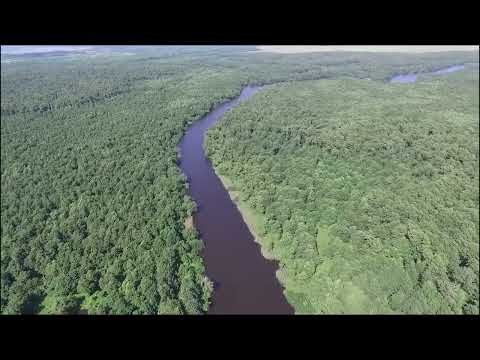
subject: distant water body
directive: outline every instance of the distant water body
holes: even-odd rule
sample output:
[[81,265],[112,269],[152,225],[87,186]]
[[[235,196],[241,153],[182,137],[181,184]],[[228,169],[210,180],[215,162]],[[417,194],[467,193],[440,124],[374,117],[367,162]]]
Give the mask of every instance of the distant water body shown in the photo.
[[[294,314],[294,309],[287,301],[284,295],[284,290],[277,278],[278,262],[263,258],[260,249],[237,207],[215,172],[211,163],[205,155],[203,147],[205,133],[231,109],[261,90],[261,86],[246,86],[238,97],[219,105],[201,119],[192,124],[181,141],[180,146],[180,167],[187,179],[189,195],[194,199],[197,205],[197,210],[193,215],[193,223],[205,245],[202,253],[208,277],[214,282],[214,290],[208,314]],[[404,83],[415,82],[418,74],[408,74],[393,77],[389,82]],[[445,68],[428,74],[444,74],[464,69],[462,65]]]
[[394,77],[390,79],[390,83],[412,83],[416,82],[417,78],[417,76],[421,74],[424,75],[438,75],[450,73],[462,70],[466,67],[463,65],[454,65],[456,66],[452,66],[432,72],[421,73],[417,74],[406,74],[394,76]]

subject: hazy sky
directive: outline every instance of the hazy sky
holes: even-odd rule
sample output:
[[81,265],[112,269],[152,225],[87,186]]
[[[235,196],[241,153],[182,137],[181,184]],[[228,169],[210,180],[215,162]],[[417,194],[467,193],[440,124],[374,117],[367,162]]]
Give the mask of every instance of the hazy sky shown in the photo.
[[345,45],[323,46],[311,45],[313,46],[257,46],[257,49],[270,52],[287,53],[315,52],[326,51],[363,51],[386,52],[427,52],[450,51],[469,51],[478,50],[478,45],[473,45],[465,46],[467,45],[453,46],[445,46],[407,45],[377,45],[373,46],[367,45]]
[[[417,45],[411,46],[397,46],[393,45],[371,46],[351,45],[343,46],[324,46],[320,45],[304,46],[276,46],[257,46],[258,50],[271,52],[286,53],[318,52],[325,51],[364,51],[387,52],[433,52],[437,51],[468,50],[466,51],[478,50],[478,45],[472,45],[468,46],[464,45],[456,46],[421,46]],[[64,51],[85,50],[94,48],[96,46],[86,45],[82,46],[74,45],[63,45],[65,46],[51,45],[42,46],[38,45],[10,45],[6,46],[1,46],[1,52],[5,54],[19,54],[56,51]]]
[[6,46],[2,45],[1,48],[1,52],[7,54],[21,54],[42,52],[61,51],[86,50],[91,48],[94,46],[73,46],[67,45],[63,46],[49,45],[45,46],[33,45],[10,45]]

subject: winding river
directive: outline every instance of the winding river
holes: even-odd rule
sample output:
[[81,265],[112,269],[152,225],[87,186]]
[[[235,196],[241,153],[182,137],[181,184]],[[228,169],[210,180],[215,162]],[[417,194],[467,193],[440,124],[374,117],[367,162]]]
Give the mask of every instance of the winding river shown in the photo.
[[189,194],[197,204],[197,210],[193,217],[194,225],[204,243],[203,257],[207,275],[214,282],[214,291],[209,314],[293,314],[294,310],[288,303],[283,294],[283,289],[275,274],[278,267],[277,263],[266,259],[262,256],[259,245],[255,242],[237,207],[232,201],[227,191],[215,173],[210,162],[204,155],[203,144],[205,133],[224,113],[260,90],[260,86],[246,86],[238,97],[221,104],[203,118],[193,124],[187,131],[180,144],[180,168],[186,176],[189,184]]
[[[207,275],[214,283],[214,289],[212,303],[209,309],[209,314],[294,314],[294,309],[285,299],[282,287],[275,274],[278,269],[277,262],[263,258],[260,250],[236,205],[231,200],[229,194],[215,173],[210,162],[205,156],[203,148],[204,137],[207,130],[219,120],[223,114],[251,96],[262,88],[259,86],[246,86],[238,97],[222,104],[191,126],[187,131],[180,144],[181,159],[179,164],[189,183],[189,194],[197,204],[197,210],[193,216],[193,222],[204,244],[203,256]],[[411,83],[416,81],[418,74],[396,75],[390,79],[390,83]],[[436,75],[462,70],[465,66],[459,65],[424,74]]]
[[462,70],[466,67],[463,65],[455,65],[446,68],[431,72],[417,73],[406,74],[400,75],[395,76],[390,79],[390,83],[411,83],[416,82],[418,74],[419,75],[438,75],[450,73],[455,72],[461,70]]

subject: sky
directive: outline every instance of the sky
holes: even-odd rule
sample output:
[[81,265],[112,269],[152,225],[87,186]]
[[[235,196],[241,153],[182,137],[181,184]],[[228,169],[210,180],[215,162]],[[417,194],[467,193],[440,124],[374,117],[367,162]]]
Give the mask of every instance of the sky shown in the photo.
[[1,52],[5,54],[22,54],[43,52],[62,51],[88,50],[94,47],[92,46],[76,46],[64,45],[60,46],[54,45],[53,46],[49,45],[45,46],[33,45],[1,45]]
[[358,51],[381,52],[427,52],[450,51],[469,51],[478,50],[478,45],[463,45],[455,46],[451,45],[447,46],[441,45],[430,46],[424,45],[373,45],[343,45],[323,46],[319,45],[307,46],[298,46],[257,46],[258,50],[271,52],[284,53],[297,53],[312,52],[335,51]]
[[[258,50],[263,51],[281,53],[297,53],[312,52],[335,51],[353,51],[394,52],[425,52],[448,51],[469,51],[478,50],[478,45],[443,46],[430,46],[416,45],[412,46],[382,45],[369,46],[359,45],[343,45],[325,46],[321,45],[303,46],[280,46],[276,45],[274,46],[256,46]],[[57,45],[49,45],[45,46],[35,45],[10,45],[1,47],[2,54],[21,54],[58,51],[69,51],[93,49],[96,46],[88,45],[79,46],[65,45],[61,46]]]

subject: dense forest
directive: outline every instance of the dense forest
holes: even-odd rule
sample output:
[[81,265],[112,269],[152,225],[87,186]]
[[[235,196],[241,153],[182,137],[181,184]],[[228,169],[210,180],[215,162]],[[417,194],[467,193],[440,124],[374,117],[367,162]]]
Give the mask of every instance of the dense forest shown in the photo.
[[[348,76],[383,81],[393,74],[415,71],[434,70],[456,63],[479,62],[471,53],[459,53],[402,55],[349,53],[286,55],[253,53],[247,48],[208,48],[198,51],[187,48],[173,48],[168,51],[156,49],[129,55],[121,54],[26,57],[2,55],[1,78],[1,313],[6,314],[32,313],[149,314],[198,314],[207,312],[212,286],[205,274],[201,253],[202,243],[196,232],[184,224],[196,206],[186,194],[186,182],[177,166],[177,146],[186,128],[216,105],[238,94],[244,85]],[[466,313],[478,305],[478,237],[472,233],[478,229],[478,191],[467,178],[478,179],[478,158],[472,133],[478,130],[478,113],[472,113],[472,99],[459,94],[470,94],[475,82],[455,74],[454,81],[433,80],[407,90],[379,84],[370,80],[330,80],[277,85],[231,114],[226,126],[212,133],[209,149],[217,165],[242,187],[248,170],[254,196],[245,191],[254,207],[264,205],[268,234],[280,234],[285,226],[293,227],[272,243],[275,255],[282,259],[289,298],[300,312],[333,312],[347,308],[337,304],[336,289],[341,286],[346,297],[370,298],[384,283],[368,287],[364,284],[377,281],[361,265],[373,256],[368,247],[355,265],[344,255],[330,261],[308,252],[308,240],[320,225],[337,224],[329,231],[343,240],[335,245],[324,244],[324,254],[359,250],[340,233],[355,229],[349,236],[357,238],[367,234],[378,250],[387,246],[385,234],[364,225],[379,215],[357,218],[347,203],[337,208],[355,190],[369,211],[380,211],[374,204],[393,207],[401,206],[382,182],[388,171],[405,170],[404,179],[387,177],[390,185],[415,197],[427,208],[413,207],[408,229],[411,242],[419,245],[422,258],[406,264],[422,276],[417,282],[434,300],[438,290],[452,296],[448,303],[463,304]],[[408,120],[403,130],[414,139],[423,140],[420,130],[432,125],[431,143],[413,142],[403,156],[426,156],[423,164],[410,174],[407,162],[391,161],[386,155],[396,147],[384,135],[392,135],[385,122],[381,138],[361,124],[386,114],[393,125],[397,119]],[[393,251],[370,263],[370,271],[377,271],[390,255],[390,275],[398,274],[397,293],[373,310],[380,311],[401,302],[410,284],[403,272],[396,272],[403,257]],[[381,163],[375,162],[381,154],[364,149],[355,156],[365,156],[362,164],[345,158],[346,145],[353,152],[355,142],[350,133],[357,130],[386,154]],[[221,138],[231,131],[235,119],[250,119],[237,132],[244,135],[236,146]],[[434,194],[425,192],[422,183],[409,182],[409,176],[417,176],[427,184],[438,171],[443,171]],[[356,285],[337,284],[325,275],[332,271],[346,277],[363,276]],[[382,222],[384,232],[394,230],[399,237],[406,223],[397,218]],[[385,98],[385,105],[363,102],[369,91],[378,99]],[[420,114],[433,108],[429,124],[418,123]],[[444,190],[458,189],[438,204],[433,201]],[[433,224],[421,216],[432,211],[439,212]],[[353,106],[370,111],[361,118],[354,114]],[[306,183],[293,183],[299,169]],[[373,187],[368,195],[353,186]],[[448,277],[437,289],[438,273]],[[254,128],[251,120],[262,118],[262,126]],[[422,295],[417,296],[426,309],[432,309]],[[459,310],[439,302],[439,309]],[[353,183],[354,176],[363,176],[361,184]],[[331,119],[318,122],[320,112]],[[448,162],[437,163],[442,155],[448,156]],[[329,291],[319,290],[326,283],[332,287]],[[438,252],[449,244],[453,251]],[[275,192],[283,184],[281,199]],[[262,175],[258,166],[269,166]],[[281,121],[295,121],[281,128]],[[414,192],[407,191],[409,186],[418,186]],[[352,142],[337,141],[345,136]],[[421,305],[411,305],[412,313]]]
[[279,278],[286,288],[286,297],[299,313],[338,313],[479,314],[479,77],[478,63],[467,66],[464,71],[441,76],[421,76],[416,84],[392,84],[348,78],[270,85],[226,115],[208,134],[206,141],[207,153],[231,194],[255,229],[265,254],[279,260],[281,268]]

